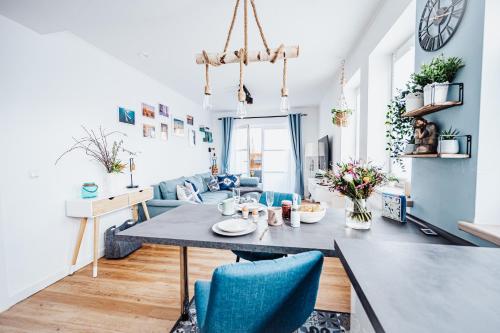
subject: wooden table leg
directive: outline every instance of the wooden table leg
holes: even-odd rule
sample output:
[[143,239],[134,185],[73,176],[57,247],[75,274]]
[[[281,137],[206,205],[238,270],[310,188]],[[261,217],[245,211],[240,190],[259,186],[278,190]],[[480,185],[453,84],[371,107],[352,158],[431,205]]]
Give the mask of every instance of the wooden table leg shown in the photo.
[[76,243],[75,246],[72,259],[72,263],[70,271],[71,276],[74,272],[74,268],[76,264],[81,244],[85,231],[88,219],[85,217],[81,219],[80,224],[79,230]]
[[146,219],[146,220],[150,220],[150,217],[146,203],[147,202],[141,202],[142,206]]
[[98,266],[99,246],[99,217],[94,217],[94,238],[93,259],[93,275],[92,275],[94,278],[97,277]]
[[188,270],[188,266],[187,247],[180,247],[180,293],[181,315],[181,321],[185,321],[189,320],[189,291]]

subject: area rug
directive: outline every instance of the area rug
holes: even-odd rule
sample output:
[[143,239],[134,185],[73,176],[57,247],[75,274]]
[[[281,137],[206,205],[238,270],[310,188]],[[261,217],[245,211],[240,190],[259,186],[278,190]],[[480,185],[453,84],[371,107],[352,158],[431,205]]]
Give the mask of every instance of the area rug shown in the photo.
[[[314,310],[306,322],[296,331],[300,333],[343,333],[349,330],[350,324],[350,315],[346,313],[335,312],[320,310]],[[178,320],[171,331],[171,333],[199,333],[197,325],[197,319],[194,299],[191,299],[189,310],[191,320],[185,321]]]

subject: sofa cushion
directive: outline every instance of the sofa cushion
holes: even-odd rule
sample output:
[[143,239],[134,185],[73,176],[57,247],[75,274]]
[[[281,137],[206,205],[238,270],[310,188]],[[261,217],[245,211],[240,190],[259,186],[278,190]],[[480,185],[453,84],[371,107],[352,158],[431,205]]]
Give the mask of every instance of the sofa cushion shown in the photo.
[[185,177],[180,177],[180,178],[164,181],[159,184],[161,193],[162,199],[173,200],[177,199],[176,188],[177,184],[183,186],[186,179]]
[[200,191],[194,183],[189,180],[186,180],[184,184],[186,188],[187,189],[195,195],[195,201],[198,203],[204,202],[200,194]]
[[199,203],[201,202],[199,198],[195,192],[194,191],[191,183],[187,182],[188,186],[177,185],[176,188],[177,196],[179,201],[186,201],[194,203]]
[[216,204],[223,200],[228,198],[229,196],[228,192],[224,191],[219,191],[215,192],[205,192],[200,194],[203,199],[203,203],[206,204]]
[[203,189],[204,185],[203,184],[203,180],[200,176],[194,175],[195,176],[188,177],[185,179],[194,185],[197,191],[204,192]]
[[214,176],[213,176],[207,181],[207,185],[210,192],[215,192],[220,190],[219,181],[218,183],[218,178]]
[[231,189],[239,186],[239,177],[235,175],[224,175],[222,176],[217,176],[220,189],[223,190],[231,190]]
[[257,187],[259,184],[259,178],[257,177],[240,177],[240,186],[245,187]]
[[200,192],[205,192],[209,191],[208,186],[208,182],[212,176],[210,172],[205,172],[207,173],[202,173],[196,174],[194,175],[199,177],[202,179],[202,183],[203,187],[201,189],[200,187]]

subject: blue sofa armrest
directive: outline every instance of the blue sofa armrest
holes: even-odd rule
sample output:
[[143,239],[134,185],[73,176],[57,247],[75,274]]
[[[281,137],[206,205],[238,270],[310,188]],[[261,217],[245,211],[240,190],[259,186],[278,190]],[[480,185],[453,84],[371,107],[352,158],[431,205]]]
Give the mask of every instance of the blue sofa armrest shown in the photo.
[[259,178],[257,177],[240,177],[240,186],[245,187],[258,187],[259,183]]

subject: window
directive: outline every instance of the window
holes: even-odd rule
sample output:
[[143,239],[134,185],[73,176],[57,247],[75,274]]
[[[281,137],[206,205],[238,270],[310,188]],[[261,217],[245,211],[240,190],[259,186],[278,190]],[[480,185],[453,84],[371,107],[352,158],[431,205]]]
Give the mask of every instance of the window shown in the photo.
[[293,181],[291,173],[292,167],[291,143],[289,130],[286,123],[277,125],[271,124],[256,125],[258,124],[246,124],[236,128],[233,134],[233,140],[231,158],[231,172],[258,177],[262,180],[264,190],[268,190],[288,192],[291,188]]
[[[413,36],[394,52],[392,58],[392,78],[391,83],[393,96],[397,95],[399,90],[405,90],[406,84],[409,80],[411,75],[414,71],[415,61],[414,36]],[[404,168],[396,164],[391,163],[390,171],[397,177],[408,182],[411,181],[411,175],[412,159],[403,159]]]

